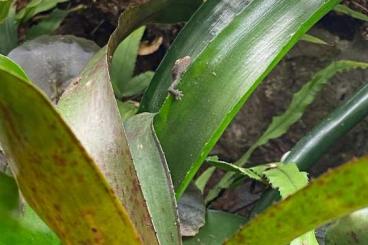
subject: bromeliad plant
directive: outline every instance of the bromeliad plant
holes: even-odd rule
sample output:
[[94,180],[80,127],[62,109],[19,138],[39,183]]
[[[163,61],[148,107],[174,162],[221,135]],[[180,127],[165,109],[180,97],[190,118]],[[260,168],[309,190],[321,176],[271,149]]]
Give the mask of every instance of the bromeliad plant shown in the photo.
[[[118,27],[112,35],[107,46],[99,51],[90,61],[81,74],[72,80],[56,106],[38,89],[34,86],[23,70],[6,56],[0,56],[0,143],[8,158],[13,178],[0,173],[0,243],[8,244],[182,244],[177,205],[212,148],[237,112],[264,78],[309,28],[338,4],[338,0],[227,1],[209,0],[152,0],[144,4],[127,9],[120,18]],[[307,174],[297,169],[307,170],[330,145],[367,114],[368,90],[365,86],[295,147],[281,163],[263,165],[252,168],[244,168],[249,152],[238,165],[226,163],[212,157],[206,160],[220,168],[267,183],[278,189],[283,200],[249,221],[231,214],[208,210],[205,225],[195,237],[183,241],[187,244],[309,244],[317,243],[312,229],[368,205],[368,196],[363,190],[368,187],[368,173],[362,170],[368,163],[367,157],[353,161],[322,176],[308,185]],[[118,67],[125,63],[127,46],[135,51],[143,30],[138,28],[148,23],[172,23],[190,19],[180,33],[154,75],[138,109],[133,109],[120,99],[143,91],[152,73],[143,79],[132,78],[132,64],[123,72]],[[350,61],[339,61],[319,73],[297,94],[285,115],[275,119],[263,137],[256,143],[256,147],[273,137],[277,137],[296,121],[321,87],[333,74],[344,69],[367,68],[367,64]],[[178,88],[185,95],[178,101],[167,92],[173,80],[172,69],[177,60],[188,55],[192,61],[186,71],[181,74]],[[257,207],[261,210],[269,204],[273,194],[268,194]],[[231,175],[225,185],[213,190],[214,199],[218,189],[229,186],[233,180]],[[196,180],[202,188],[205,180]]]

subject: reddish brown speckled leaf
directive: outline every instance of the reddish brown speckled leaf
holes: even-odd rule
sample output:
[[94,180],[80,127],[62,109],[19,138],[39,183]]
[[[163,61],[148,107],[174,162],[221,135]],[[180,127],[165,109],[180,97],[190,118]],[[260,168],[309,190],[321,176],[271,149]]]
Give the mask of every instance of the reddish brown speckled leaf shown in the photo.
[[40,216],[58,235],[65,244],[140,244],[140,239],[125,209],[121,204],[92,160],[52,105],[42,93],[22,78],[14,75],[6,70],[0,68],[0,142],[6,153],[12,160],[10,164],[13,173],[24,196],[29,204]]
[[112,188],[127,209],[130,216],[142,237],[144,244],[157,244],[157,240],[149,212],[139,183],[125,135],[107,71],[106,66],[106,49],[103,49],[93,58],[82,73],[79,79],[75,81],[73,86],[68,89],[61,98],[58,105],[59,109],[77,137],[95,161],[103,173]]

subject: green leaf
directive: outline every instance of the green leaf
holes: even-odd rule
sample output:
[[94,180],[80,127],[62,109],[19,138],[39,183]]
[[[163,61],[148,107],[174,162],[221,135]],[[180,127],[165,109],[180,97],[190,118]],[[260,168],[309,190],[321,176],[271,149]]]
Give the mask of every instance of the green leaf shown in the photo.
[[136,102],[130,101],[122,102],[119,100],[117,100],[117,104],[120,115],[124,123],[127,119],[128,119],[136,114],[138,110],[138,103]]
[[166,100],[155,120],[154,125],[167,159],[178,198],[179,198],[200,167],[206,157],[228,125],[262,80],[282,58],[287,52],[310,27],[339,2],[338,0],[319,0],[305,1],[285,0],[281,1],[252,1],[247,7],[234,17],[233,21],[218,35],[214,38],[192,64],[183,76],[178,88],[185,94],[181,101],[175,101],[170,95]]
[[241,12],[247,5],[248,7],[250,1],[236,0],[231,2],[223,0],[207,0],[180,32],[171,46],[170,49],[159,66],[153,79],[142,100],[140,111],[158,112],[162,105],[168,93],[167,91],[172,82],[172,68],[176,60],[185,56],[190,56],[193,62],[200,54],[217,35],[230,24],[237,14]]
[[147,88],[149,85],[154,75],[154,72],[150,71],[147,71],[147,72],[140,74],[134,77],[128,82],[124,84],[124,88],[125,87],[122,91],[122,96],[125,97],[133,96],[142,94]]
[[281,164],[276,167],[269,170],[263,172],[267,178],[274,189],[278,189],[280,193],[282,198],[284,199],[293,194],[304,187],[308,184],[308,178],[306,172],[300,172],[298,168],[293,162],[289,164]]
[[[108,243],[115,242],[131,244],[139,244],[139,238],[128,216],[126,211],[108,185],[105,179],[97,168],[95,163],[81,145],[53,106],[41,92],[26,81],[6,70],[0,69],[0,142],[7,156],[11,158],[10,166],[24,197],[30,205],[40,216],[58,235],[64,243],[89,243],[95,239],[102,239]],[[112,233],[112,229],[120,232]]]
[[69,13],[70,12],[66,10],[54,9],[47,18],[46,18],[42,20],[37,24],[28,29],[26,33],[26,39],[33,39],[39,36],[44,35],[48,35],[54,33],[56,30],[60,25],[64,19]]
[[4,21],[0,23],[0,31],[1,35],[0,36],[0,54],[6,55],[13,49],[18,45],[18,33],[17,35],[18,24],[15,18],[15,8],[12,8],[8,16]]
[[305,41],[311,43],[323,45],[329,45],[328,43],[321,39],[317,37],[310,34],[304,34],[301,38],[300,40]]
[[36,15],[43,12],[48,11],[56,7],[58,3],[66,2],[70,0],[33,0],[30,2],[22,9],[17,13],[16,17],[19,23],[23,23],[26,22],[32,18]]
[[209,167],[195,180],[195,184],[199,190],[203,193],[206,186],[210,178],[215,171],[216,169],[216,167]]
[[[302,117],[304,112],[308,106],[312,103],[316,96],[330,79],[338,73],[355,69],[368,69],[368,63],[348,60],[341,60],[339,61],[333,62],[326,67],[315,74],[312,79],[305,84],[299,91],[295,93],[286,111],[280,115],[273,117],[272,122],[265,131],[258,139],[234,165],[244,166],[247,162],[255,150],[260,146],[266,144],[269,140],[277,138],[285,134],[290,127]],[[226,188],[230,186],[234,179],[234,174],[228,172],[220,181],[209,193],[205,202],[209,202],[217,197],[222,188]]]
[[29,81],[29,79],[24,71],[19,65],[14,62],[9,58],[0,54],[0,69],[5,70],[12,74],[12,75],[17,76],[22,79],[26,81]]
[[368,193],[360,191],[368,188],[368,172],[361,170],[368,167],[368,157],[362,157],[328,172],[310,183],[307,187],[296,193],[285,200],[271,207],[248,222],[236,235],[226,242],[226,244],[250,244],[255,245],[260,244],[268,244],[271,240],[273,245],[282,245],[286,244],[298,236],[314,228],[324,224],[334,219],[339,218],[368,205]]
[[199,234],[192,238],[184,240],[184,245],[220,245],[240,228],[241,225],[245,223],[245,218],[232,214],[220,211],[212,210],[208,210],[206,217],[206,222],[205,226],[201,228]]
[[364,21],[368,21],[368,16],[360,12],[354,10],[345,5],[341,4],[335,6],[334,11],[348,15],[352,17],[353,18],[358,19]]
[[176,200],[172,183],[168,170],[165,158],[154,131],[152,123],[154,114],[144,113],[130,118],[125,124],[127,136],[132,154],[135,169],[137,173],[144,196],[146,200],[157,236],[161,244],[181,244],[181,237],[179,232]]
[[111,69],[111,81],[113,85],[114,91],[116,96],[120,98],[124,96],[124,93],[129,95],[129,82],[132,79],[137,57],[138,53],[139,45],[142,37],[146,27],[141,27],[132,33],[125,39],[119,45],[114,53],[112,60]]
[[11,7],[12,3],[12,0],[0,0],[0,24],[8,17],[9,11]]
[[10,177],[1,172],[0,173],[0,211],[10,211],[16,209],[19,203],[19,198],[18,189],[16,183],[13,178]]
[[[310,132],[297,143],[287,155],[283,162],[295,162],[300,170],[304,171],[309,169],[316,164],[322,155],[334,144],[350,130],[368,115],[368,84],[367,84],[357,91],[352,97],[330,114]],[[278,193],[270,191],[265,194],[260,200],[255,207],[253,214],[259,213],[278,199]]]
[[[306,172],[300,172],[298,168],[293,162],[289,164],[280,164],[276,167],[269,170],[262,172],[266,177],[274,189],[278,189],[282,198],[285,199],[289,196],[308,185],[308,178]],[[304,245],[302,244],[314,245],[312,244],[319,245],[314,234],[314,231],[310,231],[295,239],[291,243],[291,245],[299,245],[297,244]]]
[[290,244],[291,245],[319,245],[319,244],[316,238],[315,232],[312,230],[293,240]]
[[56,236],[38,217],[31,209],[28,205],[24,205],[23,212],[19,212],[19,194],[17,185],[14,179],[0,172],[0,244],[40,244],[60,244]]
[[265,165],[263,165],[252,168],[244,168],[222,161],[220,161],[215,158],[210,157],[206,159],[206,161],[216,167],[227,171],[231,171],[248,177],[255,180],[262,181],[262,179],[263,171],[268,167]]
[[47,226],[34,212],[30,207],[26,205],[24,210],[22,214],[16,214],[2,213],[0,210],[0,243],[5,245],[9,244],[26,245],[36,245],[43,244],[54,245],[61,244],[58,238]]

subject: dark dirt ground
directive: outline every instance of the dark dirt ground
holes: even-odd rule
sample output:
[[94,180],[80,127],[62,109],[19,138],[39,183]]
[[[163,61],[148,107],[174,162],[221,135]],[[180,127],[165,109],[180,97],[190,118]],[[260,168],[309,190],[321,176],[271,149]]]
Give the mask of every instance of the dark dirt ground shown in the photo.
[[[368,25],[353,18],[332,12],[325,17],[312,29],[311,33],[323,38],[334,45],[324,46],[301,42],[285,57],[257,90],[226,131],[213,152],[219,155],[221,159],[228,161],[234,161],[239,158],[266,128],[272,117],[284,111],[290,101],[292,94],[311,78],[313,74],[334,60],[349,59],[368,61]],[[251,162],[257,164],[277,161],[307,132],[311,129],[325,116],[350,96],[358,87],[367,82],[368,72],[357,70],[334,77],[318,96],[316,100],[308,109],[302,119],[291,128],[287,134],[259,148],[252,156]],[[117,4],[117,0],[90,1],[86,0],[72,0],[71,2],[61,4],[60,8],[70,8],[82,4],[86,7],[81,10],[68,15],[58,30],[56,34],[71,34],[93,40],[100,46],[104,46],[116,25],[119,14],[125,6]],[[368,153],[368,120],[364,120],[322,158],[320,163],[312,171],[312,175],[316,176],[329,168],[342,163],[356,156]],[[159,37],[163,37],[163,42],[156,52],[138,58],[136,73],[148,70],[155,70],[173,40],[183,25],[148,25],[143,40],[151,42]],[[246,214],[253,201],[259,197],[258,193],[252,194],[250,182],[245,182],[235,188],[225,191],[221,197],[212,204],[213,208]],[[368,0],[350,0],[343,3],[354,9],[368,15]],[[213,185],[224,172],[218,171],[211,180],[209,186]],[[29,26],[24,26],[20,30],[21,34]],[[27,1],[21,0],[18,4],[22,5]]]

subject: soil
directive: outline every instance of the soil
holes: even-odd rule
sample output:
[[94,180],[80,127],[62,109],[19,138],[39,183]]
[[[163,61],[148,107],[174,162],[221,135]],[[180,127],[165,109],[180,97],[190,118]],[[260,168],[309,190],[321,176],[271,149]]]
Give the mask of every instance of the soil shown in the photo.
[[[232,162],[240,157],[266,128],[274,116],[284,111],[291,99],[292,94],[311,78],[313,74],[334,60],[345,58],[368,61],[368,26],[362,22],[345,15],[337,14],[332,12],[322,19],[313,29],[311,33],[331,42],[334,46],[324,46],[301,42],[285,57],[257,90],[226,131],[213,152],[218,155],[224,160]],[[302,119],[291,128],[287,134],[259,148],[252,156],[251,163],[256,164],[278,161],[303,135],[314,127],[319,121],[351,95],[358,88],[367,81],[368,75],[366,71],[357,70],[336,76],[326,86],[306,112]],[[105,45],[116,25],[119,14],[127,5],[127,1],[109,0],[94,1],[82,0],[73,0],[68,3],[60,4],[60,8],[71,8],[81,4],[85,7],[68,15],[58,30],[56,34],[71,34],[93,40],[101,47]],[[368,120],[364,120],[331,150],[312,171],[312,176],[316,176],[326,170],[354,157],[368,152],[368,143],[365,139],[368,135]],[[159,37],[163,37],[163,43],[157,51],[150,55],[140,56],[137,63],[136,73],[148,70],[155,70],[172,42],[183,25],[148,25],[143,40],[151,41]],[[254,200],[258,199],[260,187],[247,181],[232,189],[225,191],[221,197],[212,204],[213,208],[246,214]],[[368,14],[368,0],[347,0],[343,3],[360,12]],[[211,180],[209,187],[215,183],[223,173],[218,170]],[[30,25],[28,24],[19,29],[21,34]],[[27,1],[21,0],[18,5],[24,5]]]

